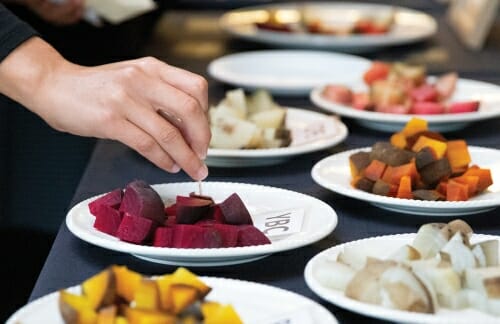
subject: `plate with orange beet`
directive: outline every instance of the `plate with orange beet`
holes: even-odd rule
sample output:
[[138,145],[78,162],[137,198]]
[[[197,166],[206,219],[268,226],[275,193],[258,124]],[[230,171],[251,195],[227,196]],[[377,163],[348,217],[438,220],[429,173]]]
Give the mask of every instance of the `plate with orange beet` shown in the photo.
[[347,151],[329,156],[318,162],[312,169],[312,176],[315,182],[327,189],[343,195],[365,201],[384,209],[402,213],[432,216],[455,216],[481,213],[497,208],[500,203],[500,150],[473,146],[468,146],[465,140],[448,140],[440,134],[427,130],[427,123],[420,119],[413,119],[400,131],[393,134],[388,141],[374,143],[373,147],[368,147]]

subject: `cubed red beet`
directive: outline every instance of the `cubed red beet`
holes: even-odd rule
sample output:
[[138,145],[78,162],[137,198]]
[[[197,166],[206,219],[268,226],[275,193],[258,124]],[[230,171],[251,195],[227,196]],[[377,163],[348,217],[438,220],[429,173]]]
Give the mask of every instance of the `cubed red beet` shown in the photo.
[[238,241],[237,246],[250,246],[259,245],[270,244],[271,242],[264,233],[263,233],[257,228],[252,225],[243,225],[245,226],[240,226],[238,234]]
[[197,221],[194,225],[206,227],[211,227],[216,224],[215,220],[210,218],[204,218],[202,219]]
[[213,227],[215,229],[219,232],[222,239],[222,247],[234,247],[238,246],[238,235],[240,226],[235,225],[219,224],[214,224]]
[[221,233],[213,227],[206,227],[195,225],[181,224],[173,226],[173,236],[172,247],[181,248],[219,248],[223,246],[223,239]]
[[159,227],[157,228],[156,228],[153,240],[153,246],[160,247],[172,247],[173,237],[173,228],[169,227]]
[[212,205],[212,201],[193,197],[177,196],[176,201],[176,219],[178,224],[193,224],[202,218],[208,216]]
[[170,205],[166,207],[165,208],[165,214],[168,216],[175,216],[176,214],[176,205],[175,203]]
[[450,104],[448,108],[448,112],[451,113],[461,113],[474,112],[478,111],[480,103],[479,101],[467,101],[465,102],[455,102]]
[[96,216],[97,210],[99,206],[104,205],[111,207],[118,210],[122,201],[123,196],[123,192],[122,190],[118,188],[94,200],[88,204],[90,212],[95,216]]
[[216,223],[223,224],[225,223],[224,217],[220,208],[219,205],[215,205],[212,210],[212,213],[211,218],[213,218],[214,219]]
[[95,218],[94,224],[93,225],[96,229],[100,231],[114,236],[119,226],[122,219],[120,212],[112,207],[108,205],[104,204],[98,204],[93,207]]
[[166,226],[170,227],[176,224],[177,223],[176,220],[176,216],[168,216],[165,222],[164,221],[164,226]]
[[163,224],[165,219],[164,204],[158,193],[147,183],[141,180],[136,180],[131,182],[126,186],[124,196],[120,207],[120,211],[136,216],[143,217],[153,220],[159,224]]
[[135,216],[127,213],[125,213],[116,232],[116,237],[123,241],[129,242],[131,243],[140,244],[144,242],[149,238],[151,233],[154,229],[154,224],[152,220],[148,218],[139,216]]
[[253,224],[251,216],[243,202],[239,196],[235,193],[234,193],[228,197],[228,198],[218,205],[224,218],[224,222],[230,224],[236,225]]

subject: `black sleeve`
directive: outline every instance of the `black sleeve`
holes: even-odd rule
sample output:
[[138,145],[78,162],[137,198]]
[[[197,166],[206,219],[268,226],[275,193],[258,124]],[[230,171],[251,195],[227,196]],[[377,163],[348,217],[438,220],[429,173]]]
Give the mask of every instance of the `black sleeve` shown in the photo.
[[37,36],[37,32],[26,23],[21,20],[1,4],[0,5],[0,62],[12,52],[16,48],[22,43],[33,36]]

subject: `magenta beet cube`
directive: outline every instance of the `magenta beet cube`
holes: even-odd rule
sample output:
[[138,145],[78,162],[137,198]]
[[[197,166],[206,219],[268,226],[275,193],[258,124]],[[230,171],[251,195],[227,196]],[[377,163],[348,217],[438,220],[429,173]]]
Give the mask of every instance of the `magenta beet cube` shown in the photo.
[[211,227],[216,224],[215,220],[213,219],[208,218],[204,218],[196,222],[194,225],[205,227]]
[[157,227],[155,231],[154,237],[153,240],[153,246],[160,247],[172,247],[173,235],[173,229],[170,227]]
[[218,205],[220,209],[224,219],[225,223],[229,224],[238,225],[242,225],[247,224],[252,225],[253,223],[250,214],[247,209],[240,197],[235,193],[234,193],[228,197],[228,198]]
[[221,237],[222,241],[222,246],[220,247],[234,247],[238,246],[238,235],[240,226],[235,225],[219,224],[214,224],[212,227],[218,231]]
[[204,248],[204,228],[200,226],[195,225],[181,224],[177,224],[172,227],[174,232],[173,236],[172,247],[177,248]]
[[219,231],[212,227],[206,227],[194,225],[184,224],[178,224],[173,227],[174,232],[173,237],[172,247],[181,248],[219,248],[223,246],[223,240],[221,235]]
[[237,246],[250,246],[259,245],[270,244],[271,242],[264,233],[263,233],[257,228],[252,225],[244,225],[239,227],[238,240]]
[[88,204],[89,208],[90,211],[92,215],[96,216],[97,210],[101,205],[109,206],[110,207],[118,210],[122,201],[123,193],[124,192],[120,189],[116,189],[94,200]]
[[223,224],[225,223],[225,220],[223,215],[222,212],[221,207],[220,209],[219,205],[215,205],[213,208],[212,213],[212,217],[216,223]]
[[140,217],[144,217],[152,220],[159,224],[163,224],[165,220],[166,214],[165,216],[164,204],[158,193],[147,183],[141,180],[136,180],[131,182],[126,186],[120,209],[121,212]]
[[165,222],[164,221],[164,226],[170,227],[174,226],[177,222],[176,221],[176,217],[174,216],[168,216]]
[[93,225],[96,229],[100,231],[114,236],[121,222],[122,218],[120,212],[112,207],[108,205],[102,204],[94,206],[94,210],[95,220]]
[[176,214],[176,205],[175,203],[170,205],[166,207],[165,208],[165,214],[168,216],[175,216]]
[[119,226],[116,232],[116,237],[123,241],[138,244],[145,242],[150,236],[150,234],[155,227],[153,221],[149,218],[131,215],[127,213],[125,213]]

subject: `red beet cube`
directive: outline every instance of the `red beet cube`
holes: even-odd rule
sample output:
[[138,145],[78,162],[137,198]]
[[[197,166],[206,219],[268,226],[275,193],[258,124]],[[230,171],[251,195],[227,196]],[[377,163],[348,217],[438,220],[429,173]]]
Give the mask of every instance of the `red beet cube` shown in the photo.
[[212,201],[210,200],[193,197],[177,196],[176,201],[176,215],[177,223],[182,224],[193,224],[205,216],[209,215],[212,204]]
[[164,226],[168,226],[169,227],[173,226],[177,223],[176,220],[176,216],[168,216],[164,224]]
[[165,208],[165,214],[168,216],[175,216],[176,214],[176,205],[175,203],[170,205],[166,207]]
[[150,185],[143,181],[139,180],[135,180],[127,185],[122,202],[120,206],[120,211],[131,215],[148,218],[160,224],[163,224],[165,219],[164,203],[159,195]]
[[181,224],[173,225],[173,234],[172,247],[177,248],[204,248],[204,237],[203,239],[204,228],[200,226],[194,225]]
[[136,216],[126,213],[125,213],[119,226],[116,232],[116,237],[123,241],[129,242],[131,243],[140,244],[144,242],[149,238],[152,231],[155,227],[152,220],[148,218],[144,217]]
[[120,212],[112,207],[108,205],[103,204],[99,204],[94,206],[94,210],[95,220],[93,225],[96,229],[100,231],[111,235],[115,235],[118,228],[121,222],[122,218]]
[[263,233],[257,228],[252,225],[243,225],[245,226],[240,226],[238,236],[238,241],[237,246],[250,246],[259,245],[270,244],[271,242],[264,233]]
[[241,227],[236,225],[218,224],[214,224],[213,228],[217,230],[219,233],[222,239],[222,247],[234,247],[238,246],[238,239],[239,227]]
[[95,216],[96,216],[97,211],[96,210],[100,207],[98,206],[105,205],[111,207],[118,210],[122,201],[123,193],[124,192],[120,189],[116,189],[96,199],[89,203],[89,209],[91,213]]
[[170,227],[159,227],[157,228],[156,228],[153,240],[153,246],[160,247],[172,247],[173,235],[173,229]]
[[224,223],[236,225],[253,224],[251,216],[243,202],[239,196],[235,193],[234,193],[228,197],[228,198],[218,205],[220,209],[224,219]]
[[215,205],[213,208],[212,217],[215,221],[216,223],[223,224],[225,223],[224,217],[220,208],[219,205]]
[[206,227],[194,225],[180,224],[173,227],[174,234],[173,235],[172,247],[181,248],[218,248],[223,246],[223,240],[221,234],[217,230],[212,227]]

